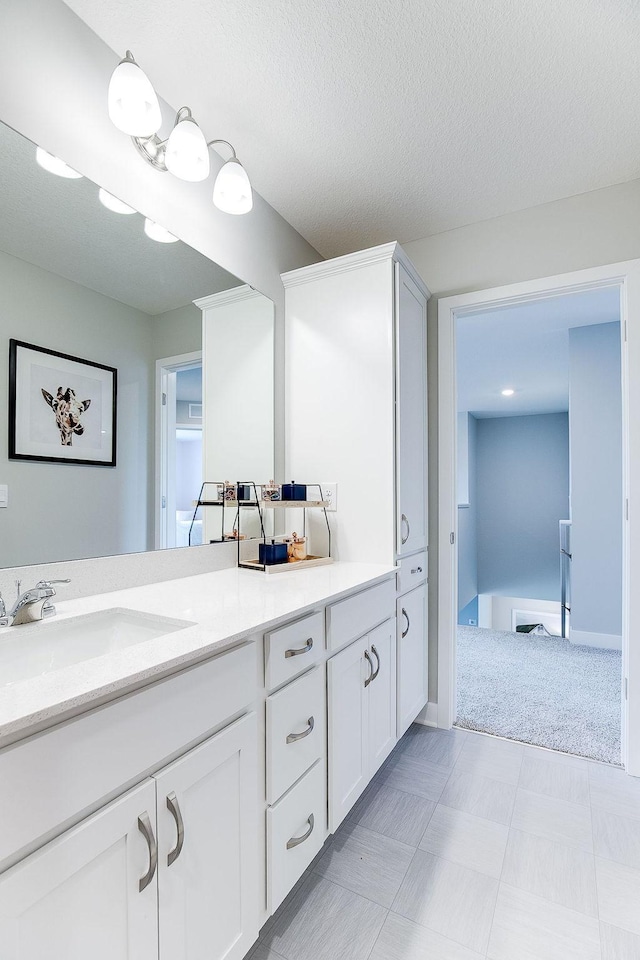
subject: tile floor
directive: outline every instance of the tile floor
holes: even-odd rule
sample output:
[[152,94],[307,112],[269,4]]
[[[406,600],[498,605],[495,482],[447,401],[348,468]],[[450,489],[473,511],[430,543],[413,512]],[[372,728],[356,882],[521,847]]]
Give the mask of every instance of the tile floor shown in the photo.
[[617,768],[463,730],[441,731],[413,725],[346,819],[264,930],[250,960],[566,960],[640,960],[640,779],[629,778]]

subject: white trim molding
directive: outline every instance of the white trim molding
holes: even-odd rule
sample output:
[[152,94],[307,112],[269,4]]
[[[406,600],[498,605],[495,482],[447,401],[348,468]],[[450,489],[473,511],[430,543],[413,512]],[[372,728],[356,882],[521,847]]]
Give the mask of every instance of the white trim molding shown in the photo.
[[243,284],[202,298],[194,300],[193,303],[203,311],[211,307],[218,307],[232,303],[264,296],[248,284]]
[[609,286],[619,287],[622,355],[623,437],[623,500],[625,507],[623,530],[623,627],[622,631],[623,685],[627,697],[622,701],[622,760],[629,774],[640,776],[640,633],[631,634],[630,625],[640,622],[640,590],[631,591],[630,584],[640,584],[640,435],[629,411],[640,411],[640,259],[623,262],[440,299],[438,305],[438,456],[439,504],[438,591],[438,727],[451,728],[456,716],[456,673],[457,575],[456,430],[455,319],[499,307]]
[[438,727],[438,712],[437,703],[429,701],[423,709],[418,715],[415,720],[415,722],[427,726],[434,727]]
[[620,651],[622,648],[622,636],[584,631],[574,630],[572,627],[569,631],[569,640],[571,644],[603,649]]

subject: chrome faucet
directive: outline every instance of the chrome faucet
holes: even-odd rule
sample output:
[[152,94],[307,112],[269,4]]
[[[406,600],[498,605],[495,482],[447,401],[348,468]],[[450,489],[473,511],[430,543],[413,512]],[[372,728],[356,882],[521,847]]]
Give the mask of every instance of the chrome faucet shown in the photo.
[[56,611],[55,607],[50,601],[51,597],[55,596],[56,592],[52,585],[60,583],[69,583],[70,579],[62,579],[58,580],[41,580],[32,588],[20,593],[21,580],[16,582],[18,596],[11,610],[6,614],[3,602],[0,608],[0,626],[14,626],[34,622],[55,615]]

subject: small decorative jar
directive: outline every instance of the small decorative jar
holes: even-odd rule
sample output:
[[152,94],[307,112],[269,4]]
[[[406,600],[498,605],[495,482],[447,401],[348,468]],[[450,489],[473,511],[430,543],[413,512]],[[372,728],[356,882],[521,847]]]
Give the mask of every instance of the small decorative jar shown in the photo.
[[294,481],[290,483],[282,485],[282,499],[286,501],[302,501],[306,500],[307,494],[307,488],[305,484],[299,484]]
[[263,501],[279,501],[281,498],[280,484],[275,483],[273,479],[262,486],[262,497]]
[[306,539],[304,536],[300,536],[294,531],[288,543],[288,558],[289,562],[296,562],[306,559]]
[[235,501],[237,497],[236,485],[228,481],[224,481],[224,501]]

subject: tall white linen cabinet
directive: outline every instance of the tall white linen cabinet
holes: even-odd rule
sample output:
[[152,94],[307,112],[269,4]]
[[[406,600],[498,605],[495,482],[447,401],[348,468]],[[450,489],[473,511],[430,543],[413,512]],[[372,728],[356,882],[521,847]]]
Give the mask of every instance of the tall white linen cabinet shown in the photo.
[[[426,389],[427,345],[426,309],[429,291],[400,245],[394,242],[283,274],[285,290],[285,371],[287,479],[338,484],[337,512],[330,514],[333,556],[340,560],[398,564],[396,660],[397,733],[400,737],[427,702],[427,393]],[[310,517],[308,531],[313,549],[315,517]]]

